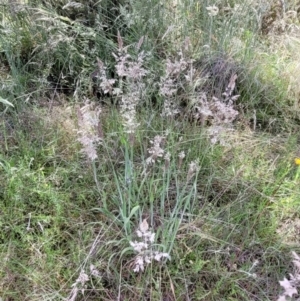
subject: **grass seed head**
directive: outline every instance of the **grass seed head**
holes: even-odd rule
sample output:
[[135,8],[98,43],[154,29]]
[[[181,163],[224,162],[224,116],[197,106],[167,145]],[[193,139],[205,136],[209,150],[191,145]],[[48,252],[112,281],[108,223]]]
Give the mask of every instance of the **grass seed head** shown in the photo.
[[77,110],[78,120],[78,128],[77,132],[78,136],[78,140],[82,145],[82,152],[87,155],[88,158],[92,161],[98,158],[96,147],[97,144],[101,143],[103,136],[100,122],[99,117],[102,109],[98,108],[94,109],[91,104],[88,103],[83,107]]
[[141,241],[133,241],[135,242],[130,241],[130,244],[134,251],[138,254],[134,261],[134,265],[133,272],[140,272],[144,271],[146,265],[150,264],[153,260],[160,261],[164,258],[170,259],[169,253],[161,252],[155,250],[154,241],[155,243],[155,233],[150,230],[148,223],[146,219],[145,219],[139,224],[139,228],[136,232],[138,237]]

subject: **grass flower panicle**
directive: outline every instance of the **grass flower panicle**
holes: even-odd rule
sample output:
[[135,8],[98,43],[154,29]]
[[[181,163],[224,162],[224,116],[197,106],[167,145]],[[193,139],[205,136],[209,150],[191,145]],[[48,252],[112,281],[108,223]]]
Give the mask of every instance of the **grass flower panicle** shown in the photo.
[[222,144],[226,144],[221,137],[223,133],[227,131],[231,126],[236,119],[239,113],[234,107],[236,101],[240,95],[232,95],[234,91],[236,83],[237,75],[233,74],[230,79],[225,91],[222,95],[221,99],[214,96],[208,97],[205,92],[201,92],[196,95],[195,99],[192,104],[192,118],[200,122],[203,127],[209,122],[211,125],[208,130],[208,135],[209,133],[211,143],[215,145],[218,141]]
[[178,154],[179,159],[181,159],[181,160],[185,158],[185,153],[186,152],[182,151]]
[[156,162],[157,158],[159,158],[163,157],[164,153],[162,146],[164,142],[165,137],[158,135],[156,136],[155,136],[153,140],[149,141],[152,145],[152,147],[148,148],[148,152],[150,155],[146,160],[146,164],[149,165],[153,164]]
[[212,17],[214,17],[218,15],[219,11],[218,7],[215,5],[211,6],[206,7],[207,12],[208,10],[208,15]]
[[101,277],[99,270],[92,264],[90,266],[90,272],[92,276],[97,277]]
[[199,165],[199,161],[197,158],[196,160],[191,162],[189,165],[189,167],[187,177],[187,182],[189,182],[196,174],[200,169]]
[[226,98],[226,102],[215,97],[213,97],[208,101],[206,93],[203,92],[198,94],[192,108],[192,115],[195,120],[199,120],[203,126],[209,119],[213,125],[227,125],[231,124],[235,120],[238,115],[238,111],[234,109],[233,104],[233,98]]
[[148,223],[145,218],[140,224],[138,229],[136,232],[137,236],[143,241],[130,241],[130,244],[134,251],[139,254],[135,257],[133,272],[140,272],[144,271],[146,265],[150,264],[153,260],[160,261],[165,258],[170,259],[169,253],[161,252],[154,250],[155,233],[150,231]]
[[85,103],[87,104],[81,108],[77,110],[78,120],[78,127],[77,134],[79,135],[78,140],[82,145],[82,152],[85,153],[90,160],[93,161],[98,158],[96,149],[96,145],[100,143],[103,139],[103,136],[101,124],[99,118],[101,112],[101,108],[93,108],[93,105],[89,103]]
[[104,94],[113,94],[114,86],[114,85],[116,81],[115,79],[109,79],[107,78],[106,69],[107,69],[103,62],[98,58],[97,57],[97,62],[99,71],[97,77],[99,78],[100,82],[100,87],[102,90]]
[[175,95],[178,90],[178,84],[179,76],[188,68],[188,63],[183,56],[182,52],[179,52],[180,59],[173,62],[169,59],[166,60],[165,71],[165,75],[161,78],[159,86],[160,87],[159,92],[161,96],[162,96],[164,100],[164,104],[162,114],[162,116],[171,117],[176,115],[180,112],[179,107],[175,100]]
[[170,79],[167,78],[160,87],[160,94],[166,97],[170,97],[174,95],[177,91],[176,85],[174,84],[174,80]]
[[300,287],[300,258],[299,256],[296,252],[292,252],[293,262],[295,269],[295,270],[294,274],[289,274],[290,278],[290,280],[289,281],[286,277],[281,281],[279,281],[280,286],[283,287],[284,291],[279,297],[276,301],[286,301],[291,300],[286,298],[292,298],[293,296],[298,294],[298,290]]
[[116,66],[116,70],[118,75],[120,78],[125,77],[129,78],[135,81],[138,81],[142,79],[148,72],[147,70],[143,68],[143,63],[146,56],[147,55],[143,52],[139,53],[136,61],[132,61],[132,56],[127,53],[127,48],[122,49],[124,50],[119,50],[118,54],[113,54],[117,62]]
[[166,60],[166,73],[167,77],[174,78],[178,77],[181,73],[181,72],[185,71],[188,65],[188,63],[183,56],[183,53],[181,52],[177,53],[179,54],[180,59],[173,62],[169,59]]
[[166,171],[168,170],[170,166],[170,162],[171,156],[170,152],[167,152],[164,156],[165,163],[164,170]]
[[[113,54],[116,61],[116,72],[119,78],[118,83],[118,87],[114,88],[113,94],[121,96],[120,111],[122,118],[125,131],[131,135],[131,141],[133,142],[133,135],[140,124],[137,122],[136,113],[136,108],[141,99],[142,99],[145,92],[145,85],[142,80],[149,72],[143,67],[144,61],[147,55],[143,51],[139,52],[135,60],[128,52],[128,47],[123,47],[123,40],[118,32],[118,46],[119,46],[117,54]],[[136,49],[138,52],[143,42],[143,36],[138,43]]]
[[[116,72],[120,79],[124,78],[131,81],[139,81],[148,74],[148,70],[143,67],[144,61],[147,55],[144,51],[138,53],[137,59],[134,59],[128,52],[128,47],[123,47],[123,40],[118,31],[118,36],[119,46],[117,54],[113,53],[113,55],[116,61]],[[143,36],[138,43],[136,49],[138,52],[143,42]]]
[[87,288],[86,283],[87,282],[89,281],[89,277],[88,276],[83,269],[81,271],[78,277],[74,283],[72,285],[73,289],[72,289],[67,301],[75,301],[79,292],[81,291],[82,296],[83,295],[86,288]]
[[[128,53],[128,46],[124,47],[123,39],[118,31],[118,49],[117,53],[113,53],[116,63],[115,68],[118,79],[108,79],[106,73],[106,67],[100,59],[97,59],[98,67],[99,71],[97,76],[100,81],[100,87],[104,94],[112,94],[120,100],[120,111],[122,118],[122,123],[125,129],[125,132],[132,136],[140,124],[137,122],[136,113],[136,108],[141,99],[142,99],[145,92],[145,84],[142,80],[149,72],[143,67],[144,61],[147,55],[144,51],[140,51],[135,59],[131,54]],[[137,44],[136,49],[138,52],[143,42],[143,36]],[[131,136],[131,141],[135,140]]]
[[183,160],[185,157],[185,152],[183,151],[181,151],[178,156],[179,160],[178,165],[178,170],[180,170],[183,162]]

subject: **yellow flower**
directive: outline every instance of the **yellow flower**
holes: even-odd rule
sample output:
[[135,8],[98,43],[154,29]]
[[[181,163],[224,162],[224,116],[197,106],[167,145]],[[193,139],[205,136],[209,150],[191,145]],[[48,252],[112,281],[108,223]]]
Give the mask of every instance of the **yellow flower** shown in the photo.
[[296,165],[300,165],[300,158],[295,158],[294,161]]

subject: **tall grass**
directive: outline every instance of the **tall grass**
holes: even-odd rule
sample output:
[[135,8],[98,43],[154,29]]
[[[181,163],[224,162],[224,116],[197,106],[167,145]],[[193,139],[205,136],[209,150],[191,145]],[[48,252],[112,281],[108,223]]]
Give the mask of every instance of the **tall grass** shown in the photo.
[[[297,295],[298,271],[291,271],[290,254],[293,250],[294,265],[298,269],[299,239],[299,154],[298,150],[299,110],[297,103],[296,73],[290,71],[297,55],[294,46],[287,50],[287,40],[297,44],[296,20],[275,38],[282,43],[275,44],[274,32],[279,29],[276,22],[262,21],[276,8],[265,1],[230,1],[225,5],[218,1],[135,1],[50,1],[6,2],[1,5],[0,50],[1,60],[0,157],[0,300],[241,300],[280,300]],[[296,10],[295,4],[289,3],[285,10]],[[289,23],[288,14],[277,17]],[[289,59],[288,69],[282,69]]]

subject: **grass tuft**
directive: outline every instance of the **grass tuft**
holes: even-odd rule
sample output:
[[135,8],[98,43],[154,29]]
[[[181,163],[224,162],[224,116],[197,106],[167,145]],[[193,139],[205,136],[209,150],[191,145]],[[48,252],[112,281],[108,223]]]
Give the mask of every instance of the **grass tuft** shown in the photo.
[[34,300],[175,300],[249,300],[296,300],[299,289],[299,155],[299,140],[298,33],[297,2],[237,1],[227,3],[204,1],[84,1],[71,2],[34,0],[3,3],[0,8],[0,79],[0,301]]

